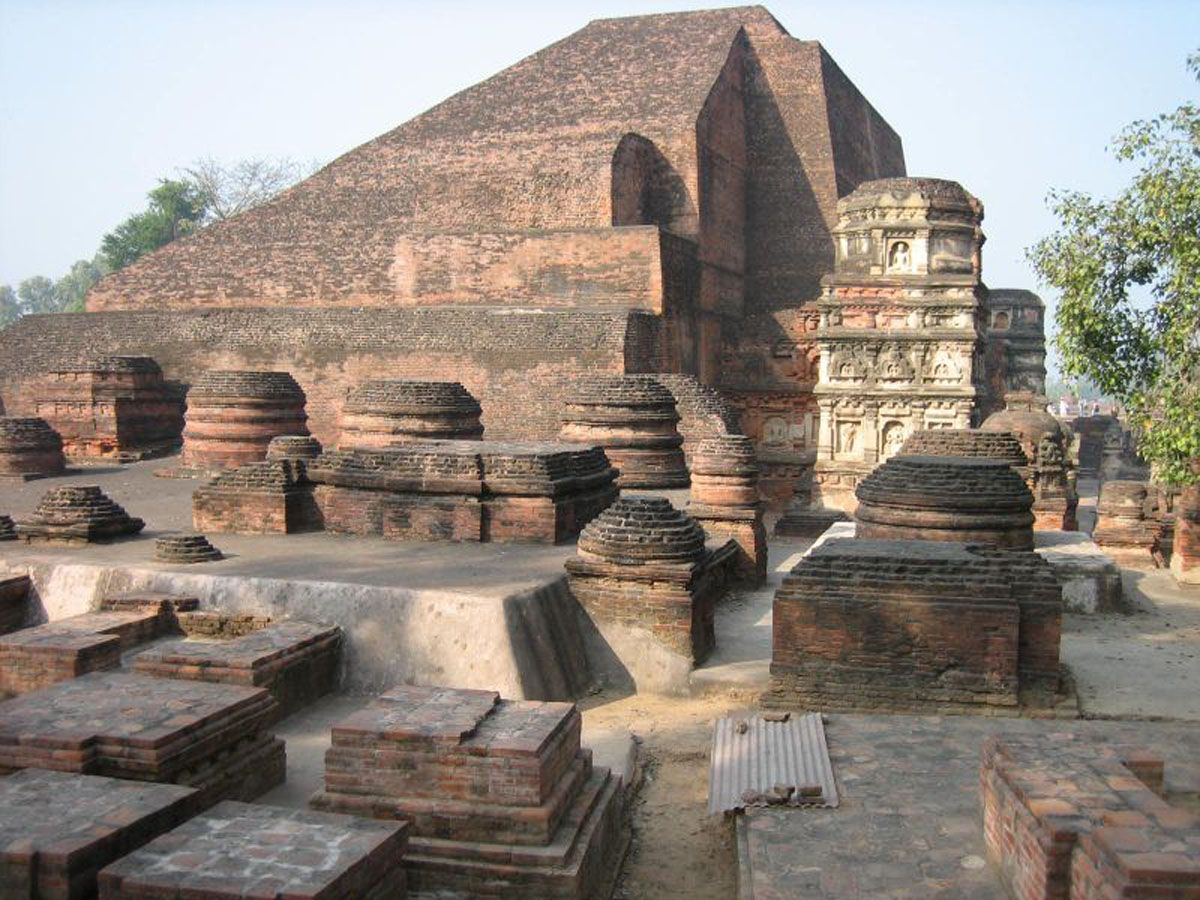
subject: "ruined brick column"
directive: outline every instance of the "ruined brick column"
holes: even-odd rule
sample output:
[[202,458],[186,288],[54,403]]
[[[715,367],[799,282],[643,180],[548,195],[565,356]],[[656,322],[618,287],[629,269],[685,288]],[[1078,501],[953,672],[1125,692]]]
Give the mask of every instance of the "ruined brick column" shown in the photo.
[[620,474],[618,483],[621,488],[652,488],[663,489],[688,487],[689,479],[682,449],[683,439],[677,428],[680,419],[672,393],[653,377],[633,375],[582,380],[568,400],[559,437],[563,440],[602,447]]
[[144,528],[143,519],[129,516],[123,507],[113,501],[97,486],[60,486],[46,493],[31,516],[17,520],[18,537],[28,542],[39,541],[74,544],[108,541],[137,534]]
[[1200,485],[1191,485],[1184,488],[1175,500],[1176,520],[1171,565],[1171,571],[1176,580],[1182,584],[1200,584]]
[[343,406],[338,449],[380,449],[424,440],[441,439],[477,440],[482,438],[481,406],[462,384],[456,382],[386,381],[368,381],[351,389]]
[[1033,550],[1033,498],[1020,475],[1010,466],[1000,460],[929,456],[896,456],[877,468],[860,483],[856,491],[859,504],[856,513],[859,538],[936,540],[978,542],[1008,549]]
[[707,534],[729,537],[736,542],[740,551],[736,569],[739,578],[754,585],[761,585],[766,580],[767,550],[765,529],[763,521],[764,505],[759,496],[759,469],[753,443],[747,436],[728,435],[701,441],[693,458],[691,499],[687,512],[700,523]]
[[201,375],[188,391],[182,460],[185,467],[206,470],[232,468],[246,463],[264,460],[271,440],[278,435],[307,435],[304,392],[289,373],[268,371],[212,371]]
[[1137,568],[1156,568],[1161,563],[1161,524],[1147,513],[1148,486],[1144,481],[1108,480],[1102,483],[1097,508],[1097,521],[1092,537],[1096,544],[1121,565]]
[[130,461],[168,453],[178,447],[183,425],[182,404],[165,383],[161,369],[153,358],[139,356],[105,356],[62,366],[36,380],[32,388],[35,413],[45,419],[62,435],[65,453],[70,456],[111,458]]
[[647,632],[670,652],[690,665],[702,662],[715,646],[714,617],[715,592],[705,579],[705,533],[696,520],[676,508],[664,497],[621,497],[584,528],[578,543],[578,555],[566,562],[572,592],[602,631],[608,626]]
[[50,426],[45,420],[35,417],[0,417],[0,475],[26,479],[60,474],[66,468],[61,437]]

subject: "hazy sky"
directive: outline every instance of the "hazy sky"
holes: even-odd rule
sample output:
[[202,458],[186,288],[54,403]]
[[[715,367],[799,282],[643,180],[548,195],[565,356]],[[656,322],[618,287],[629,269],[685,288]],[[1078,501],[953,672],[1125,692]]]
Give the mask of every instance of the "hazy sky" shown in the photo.
[[[52,0],[0,0],[0,283],[38,274],[58,278],[75,259],[93,255],[103,234],[142,205],[154,183],[203,155],[223,160],[274,154],[325,162],[597,18],[719,5],[701,2],[416,2],[369,0],[206,0],[56,2]],[[909,173],[955,178],[984,201],[986,212],[985,278],[992,287],[1035,287],[1022,250],[1049,230],[1045,193],[1055,186],[1111,193],[1128,175],[1105,150],[1113,133],[1131,120],[1165,111],[1198,94],[1183,65],[1187,54],[1200,45],[1200,2],[848,2],[774,1],[767,6],[795,38],[817,39],[903,138]]]

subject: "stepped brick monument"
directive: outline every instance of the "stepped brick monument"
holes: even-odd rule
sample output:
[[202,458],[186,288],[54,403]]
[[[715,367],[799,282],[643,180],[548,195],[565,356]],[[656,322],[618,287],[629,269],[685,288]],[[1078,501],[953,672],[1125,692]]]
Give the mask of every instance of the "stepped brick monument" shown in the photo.
[[401,444],[433,439],[471,440],[482,438],[483,430],[480,420],[482,410],[477,400],[460,384],[451,382],[398,381],[369,381],[350,390],[343,406],[338,448],[344,450],[385,448]]
[[277,705],[265,689],[162,678],[122,672],[94,672],[0,703],[0,775],[30,767],[196,787],[200,806],[207,807],[223,799],[251,799],[283,781],[285,768],[284,744],[267,730],[277,714]]
[[196,790],[178,785],[137,783],[121,779],[25,768],[0,780],[0,847],[4,848],[0,871],[0,897],[45,900],[68,900],[96,896],[98,870],[185,821],[196,812]]
[[249,463],[221,473],[210,482],[193,492],[193,526],[197,531],[224,533],[272,533],[287,534],[321,529],[321,519],[312,497],[311,487],[306,480],[304,463],[286,459]]
[[76,457],[96,457],[130,461],[166,454],[179,446],[183,424],[183,405],[178,394],[165,383],[162,371],[154,359],[141,356],[105,356],[60,366],[37,380],[29,389],[33,404],[32,412],[47,421],[62,437],[66,455]]
[[692,463],[692,489],[687,511],[703,528],[707,536],[727,536],[735,541],[738,548],[737,575],[739,579],[753,585],[762,584],[766,580],[767,562],[767,543],[763,517],[765,505],[759,495],[759,467],[752,441],[744,435],[727,435],[702,441],[698,447]]
[[1097,507],[1097,517],[1092,536],[1095,543],[1122,565],[1137,568],[1155,568],[1161,564],[1163,555],[1162,538],[1162,526],[1148,508],[1149,487],[1145,481],[1107,480],[1102,482]]
[[410,835],[404,861],[411,891],[422,896],[461,895],[518,898],[535,896],[587,900],[609,897],[630,838],[622,821],[621,778],[593,765],[590,750],[580,748],[581,718],[573,704],[506,700],[489,691],[402,686],[387,691],[367,707],[335,725],[325,760],[325,788],[311,799],[314,808],[409,823]]
[[97,542],[106,542],[132,536],[141,532],[145,524],[142,519],[129,516],[125,509],[110,498],[97,486],[61,486],[52,489],[43,496],[32,515],[16,520],[18,538],[28,542],[43,542],[73,545]]
[[1011,896],[1087,900],[1094,898],[1154,897],[1182,900],[1200,893],[1200,816],[1163,800],[1164,761],[1150,751],[1130,747],[1098,745],[1095,741],[1067,732],[1040,737],[999,735],[989,738],[983,748],[980,783],[987,851]]
[[765,705],[811,709],[936,709],[982,713],[1014,713],[1019,703],[1048,704],[1059,689],[1059,652],[1062,610],[1061,590],[1049,565],[1035,553],[950,542],[858,539],[829,540],[801,559],[776,592],[773,611],[773,644],[770,687],[761,700]]
[[280,435],[302,435],[306,433],[305,394],[289,373],[275,371],[209,371],[200,376],[188,391],[182,460],[185,467],[202,471],[224,469],[265,459],[271,439]]
[[902,445],[899,456],[942,456],[1000,460],[1022,472],[1030,463],[1017,436],[1010,432],[994,432],[977,429],[926,429],[913,432]]
[[1018,472],[1002,460],[937,456],[895,456],[863,478],[857,489],[857,536],[861,538],[939,540],[983,543],[1008,549],[1033,550],[1033,498]]
[[682,448],[683,439],[677,427],[680,418],[673,395],[663,384],[648,376],[626,376],[582,380],[568,399],[560,436],[561,440],[602,447],[619,474],[618,484],[623,488],[670,489],[688,487],[688,473]]
[[144,900],[175,900],[184,896],[214,900],[242,900],[246,898],[320,898],[324,900],[403,900],[407,892],[402,860],[408,830],[403,824],[374,822],[346,816],[225,801],[101,870],[98,881],[100,900],[121,900],[135,897]]
[[192,564],[216,561],[223,558],[223,554],[209,542],[208,538],[202,534],[177,534],[158,537],[155,541],[155,559],[162,562]]
[[24,480],[61,474],[65,468],[62,439],[43,418],[0,416],[0,478],[11,477]]

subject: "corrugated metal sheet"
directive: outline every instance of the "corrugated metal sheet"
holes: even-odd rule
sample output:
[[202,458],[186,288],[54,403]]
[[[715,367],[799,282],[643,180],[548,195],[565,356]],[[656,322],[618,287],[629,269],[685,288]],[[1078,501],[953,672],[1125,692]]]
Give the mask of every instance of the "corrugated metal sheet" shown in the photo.
[[839,799],[820,714],[790,715],[786,721],[778,721],[774,715],[767,719],[759,715],[727,717],[716,721],[710,760],[709,814],[741,809],[749,805],[811,806],[837,807]]

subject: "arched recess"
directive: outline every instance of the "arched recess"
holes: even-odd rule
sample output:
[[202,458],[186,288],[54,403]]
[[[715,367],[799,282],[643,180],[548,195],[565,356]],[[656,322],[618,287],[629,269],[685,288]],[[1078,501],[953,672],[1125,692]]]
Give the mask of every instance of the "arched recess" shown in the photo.
[[666,230],[694,237],[697,219],[695,204],[683,179],[652,141],[631,131],[621,138],[612,157],[612,226],[657,225]]

